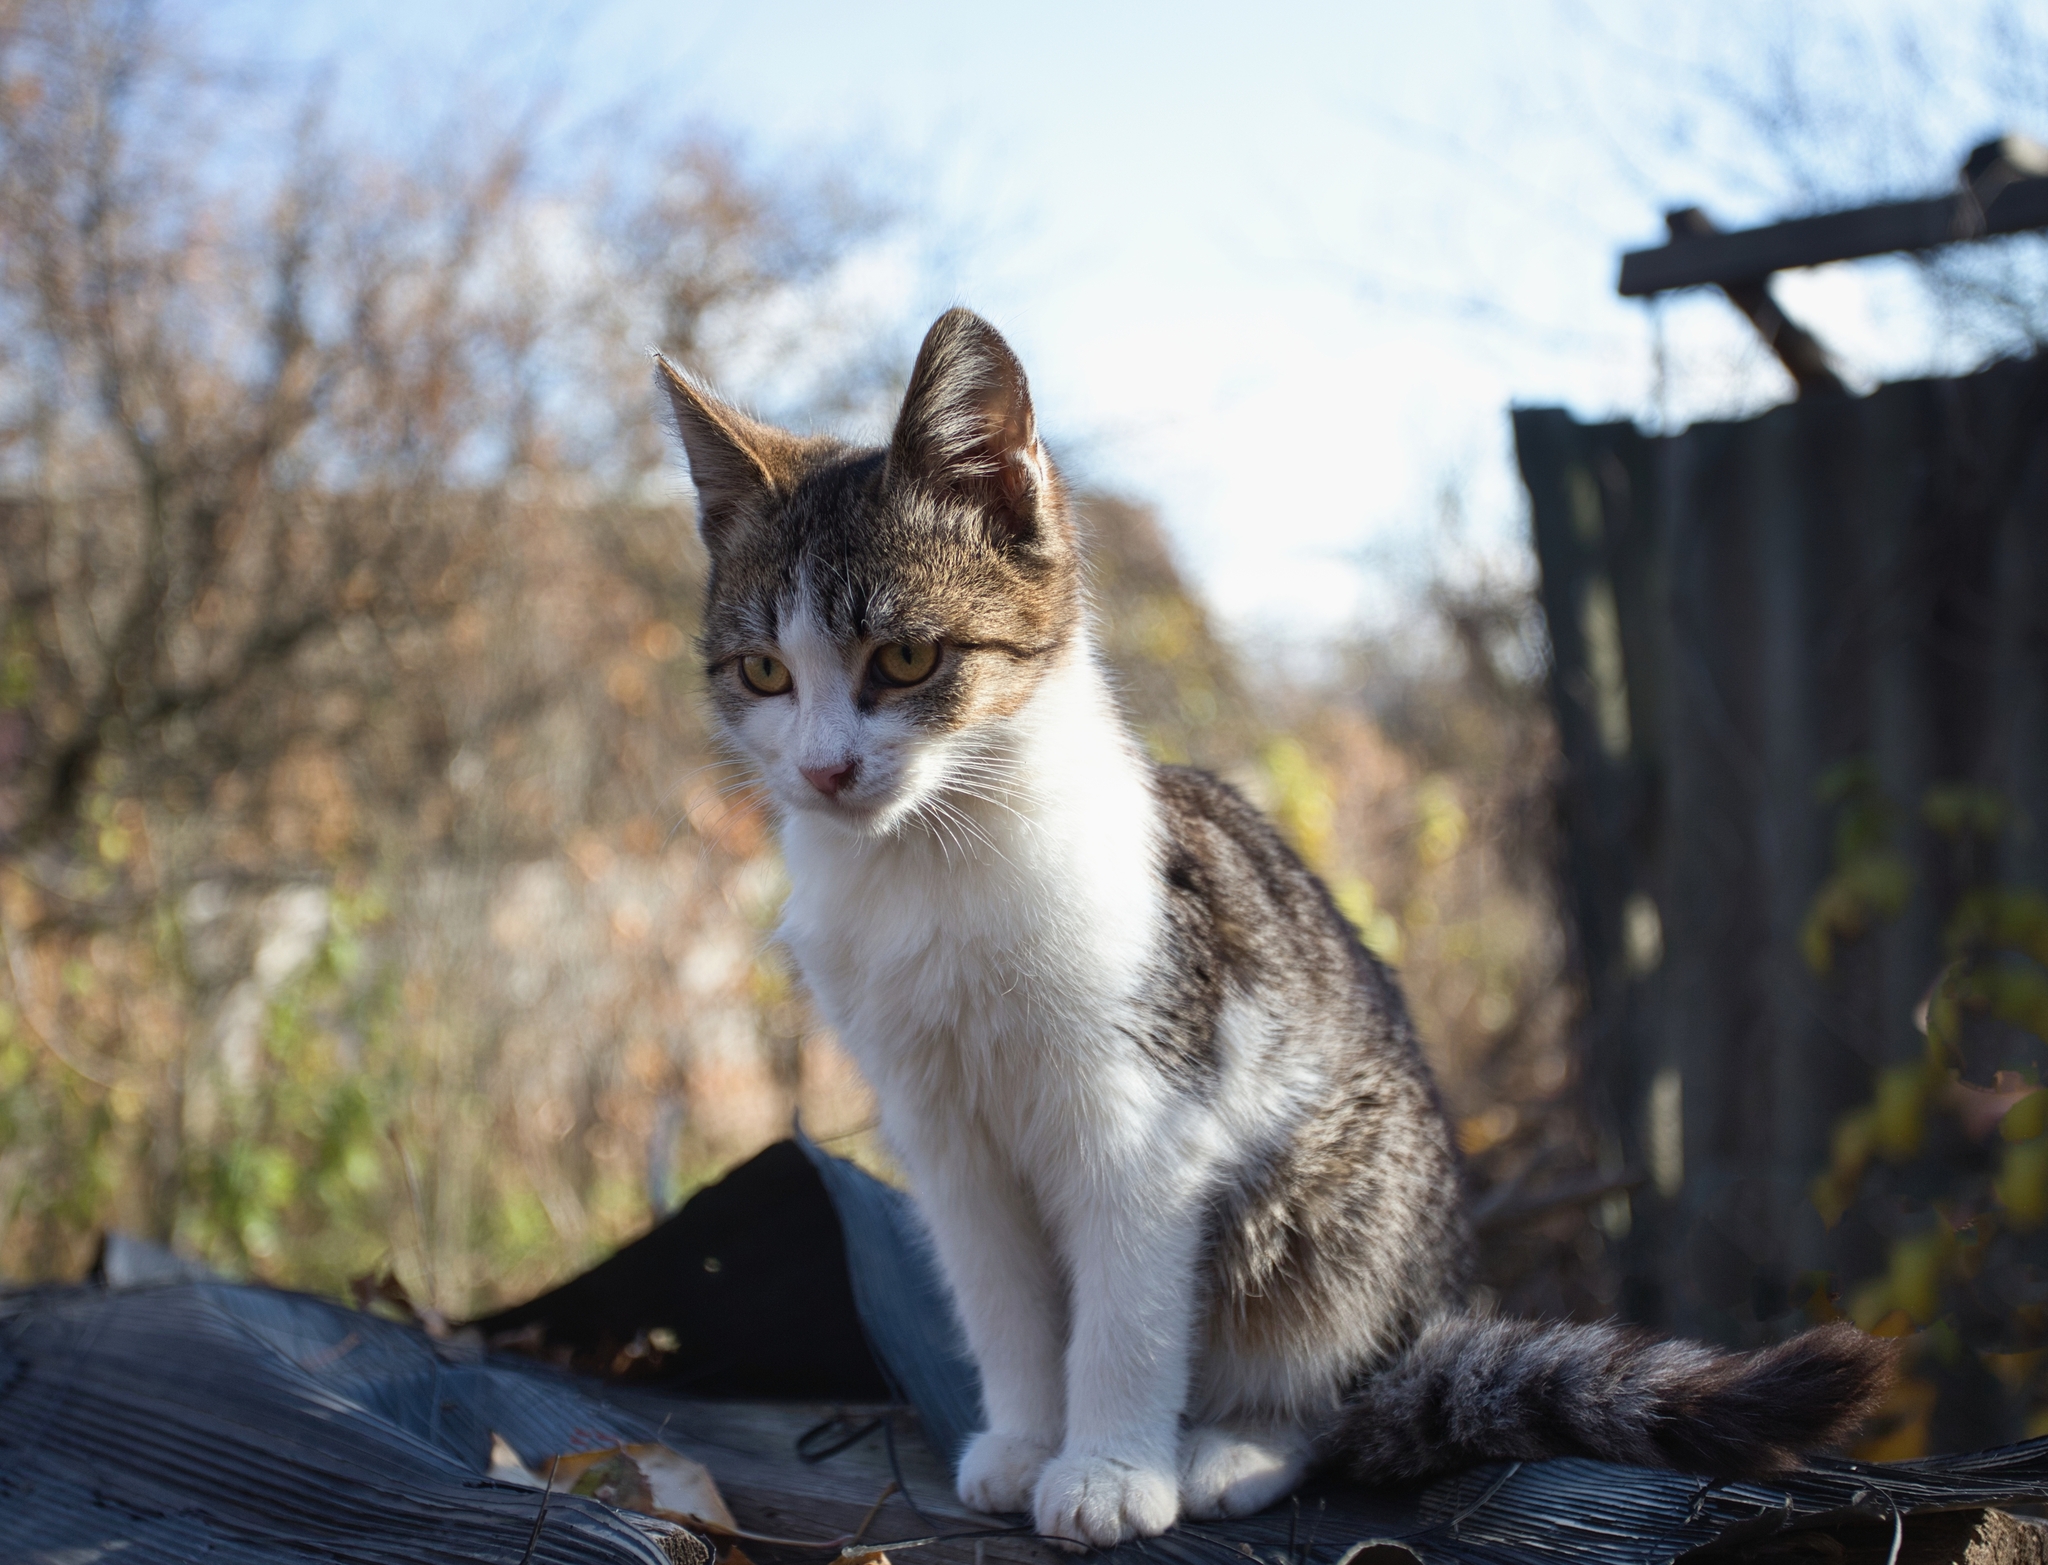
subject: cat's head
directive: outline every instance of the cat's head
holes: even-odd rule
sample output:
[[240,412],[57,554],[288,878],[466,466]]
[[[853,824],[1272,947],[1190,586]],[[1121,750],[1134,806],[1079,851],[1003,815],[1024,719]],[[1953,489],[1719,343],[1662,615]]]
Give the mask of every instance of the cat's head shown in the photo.
[[729,407],[659,358],[656,369],[697,487],[699,525],[712,562],[701,645],[711,694],[727,739],[752,761],[780,811],[809,813],[863,834],[891,832],[949,789],[979,792],[1005,730],[1082,632],[1080,573],[1074,534],[1059,480],[1039,441],[1024,371],[998,332],[974,314],[956,308],[934,323],[923,343],[888,447],[871,451],[768,427]]

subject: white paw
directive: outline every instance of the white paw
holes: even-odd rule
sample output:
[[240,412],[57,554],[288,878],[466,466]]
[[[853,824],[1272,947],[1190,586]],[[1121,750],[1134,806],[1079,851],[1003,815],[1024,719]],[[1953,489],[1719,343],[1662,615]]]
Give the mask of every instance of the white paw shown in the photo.
[[1167,1530],[1178,1517],[1178,1493],[1173,1474],[1162,1467],[1134,1463],[1107,1456],[1069,1453],[1056,1457],[1040,1475],[1033,1508],[1038,1533],[1076,1545],[1108,1548],[1135,1537],[1154,1536]]
[[1291,1492],[1305,1476],[1307,1448],[1293,1431],[1251,1433],[1222,1426],[1203,1426],[1190,1431],[1182,1446],[1179,1498],[1183,1511],[1193,1518],[1210,1519],[1243,1516],[1262,1510]]
[[961,1455],[957,1483],[958,1498],[972,1509],[986,1513],[1007,1513],[1029,1511],[1041,1472],[1055,1452],[1053,1442],[990,1430],[974,1435]]

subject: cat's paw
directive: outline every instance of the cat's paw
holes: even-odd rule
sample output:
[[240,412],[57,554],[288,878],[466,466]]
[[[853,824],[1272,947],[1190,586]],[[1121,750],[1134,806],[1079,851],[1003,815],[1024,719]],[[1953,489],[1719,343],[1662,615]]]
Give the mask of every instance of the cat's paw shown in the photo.
[[1304,1477],[1307,1463],[1307,1444],[1291,1431],[1253,1433],[1218,1425],[1193,1428],[1182,1445],[1179,1493],[1182,1510],[1192,1518],[1209,1519],[1244,1516],[1262,1510],[1290,1493]]
[[960,1500],[972,1509],[986,1513],[1010,1513],[1030,1510],[1040,1475],[1056,1451],[1053,1442],[988,1429],[970,1439],[960,1459],[957,1488]]
[[1173,1473],[1162,1468],[1102,1455],[1069,1452],[1056,1457],[1039,1477],[1033,1508],[1038,1533],[1073,1545],[1107,1548],[1133,1538],[1153,1536],[1167,1530],[1178,1516],[1178,1491]]

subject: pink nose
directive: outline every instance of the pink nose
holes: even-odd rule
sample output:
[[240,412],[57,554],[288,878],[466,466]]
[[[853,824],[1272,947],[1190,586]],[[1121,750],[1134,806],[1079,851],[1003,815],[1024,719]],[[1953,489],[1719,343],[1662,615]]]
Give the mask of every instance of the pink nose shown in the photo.
[[849,760],[832,766],[800,768],[802,774],[812,786],[827,797],[835,797],[853,778],[857,765],[856,760]]

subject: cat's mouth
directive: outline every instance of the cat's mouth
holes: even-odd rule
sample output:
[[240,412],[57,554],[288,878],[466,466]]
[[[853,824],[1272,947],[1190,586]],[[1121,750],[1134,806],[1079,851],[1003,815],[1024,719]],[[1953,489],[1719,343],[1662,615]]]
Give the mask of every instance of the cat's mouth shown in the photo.
[[834,765],[804,767],[785,760],[775,768],[779,781],[775,791],[786,814],[829,823],[854,838],[871,839],[890,836],[921,811],[940,779],[934,778],[931,757],[914,752],[908,757],[873,749],[856,759]]
[[812,815],[837,822],[860,835],[869,835],[884,827],[895,799],[887,793],[868,794],[863,791],[843,791],[830,795],[807,789],[794,797],[797,807]]
[[860,837],[886,836],[901,822],[907,811],[914,810],[921,791],[912,767],[909,774],[889,756],[869,754],[833,767],[794,768],[801,782],[784,792],[785,805],[794,811],[836,823],[840,828]]

